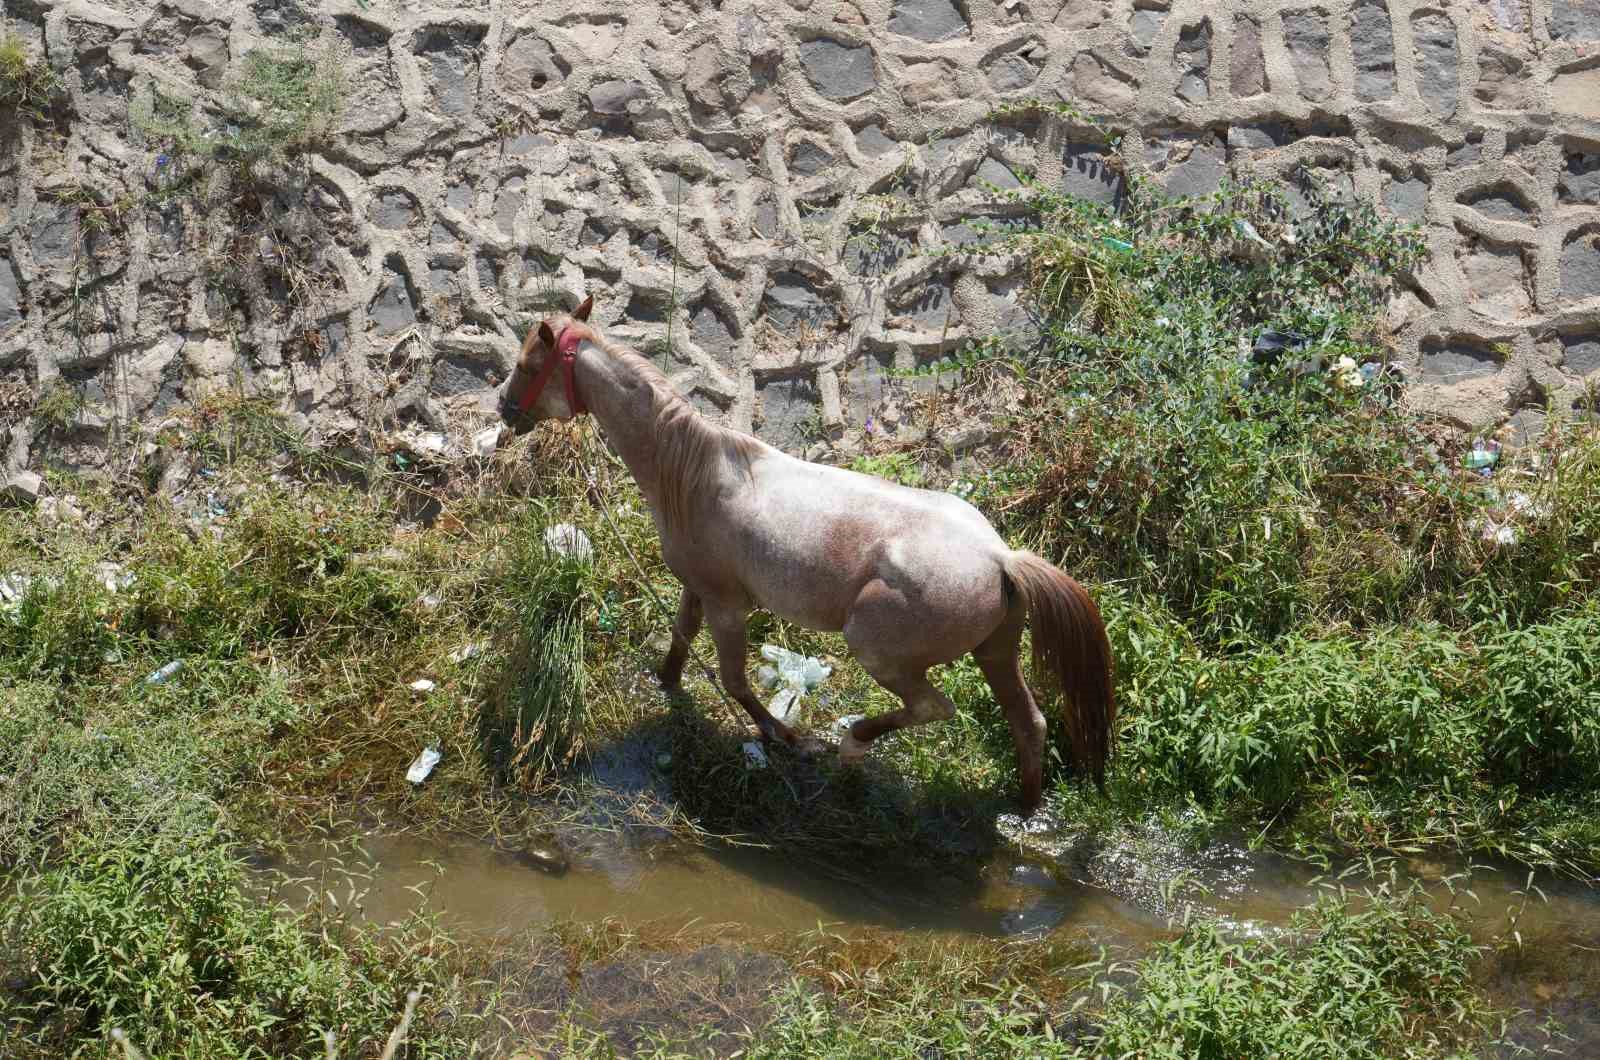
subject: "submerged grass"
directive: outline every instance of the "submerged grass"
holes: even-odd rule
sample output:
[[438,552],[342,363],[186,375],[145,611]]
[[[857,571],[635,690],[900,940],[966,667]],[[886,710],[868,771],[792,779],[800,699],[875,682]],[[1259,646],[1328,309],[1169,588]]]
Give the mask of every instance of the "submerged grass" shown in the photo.
[[[746,942],[783,958],[784,971],[766,970],[772,984],[765,1009],[735,1011],[736,1024],[685,1032],[660,1005],[619,1011],[582,992],[546,1014],[551,1025],[523,1037],[524,1049],[578,1057],[611,1056],[624,1040],[630,1055],[659,1058],[714,1055],[758,1057],[923,1058],[930,1056],[1369,1057],[1438,1057],[1466,1055],[1502,1042],[1504,1015],[1474,992],[1474,972],[1484,958],[1454,905],[1440,911],[1418,885],[1402,886],[1392,874],[1357,892],[1329,883],[1327,896],[1300,914],[1281,937],[1238,940],[1212,921],[1196,921],[1134,961],[1116,961],[1063,939],[953,941],[878,934],[845,936],[826,931]],[[615,969],[625,946],[603,946],[573,966],[581,980],[587,968]],[[728,998],[745,987],[729,983]]]

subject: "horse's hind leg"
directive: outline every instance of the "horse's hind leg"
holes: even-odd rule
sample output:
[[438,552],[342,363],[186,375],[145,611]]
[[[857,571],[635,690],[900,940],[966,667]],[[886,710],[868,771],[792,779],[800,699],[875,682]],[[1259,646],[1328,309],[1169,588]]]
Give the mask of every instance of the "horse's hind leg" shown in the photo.
[[657,674],[662,685],[669,690],[676,690],[680,687],[684,665],[692,642],[701,627],[703,616],[703,609],[700,598],[685,587],[681,594],[679,608],[674,625],[671,646]]
[[760,730],[765,740],[780,740],[792,746],[798,745],[796,735],[787,725],[772,716],[750,687],[746,670],[747,639],[746,612],[736,609],[708,608],[706,616],[716,646],[723,685],[727,692],[742,705]]
[[1021,785],[1021,799],[1024,813],[1032,815],[1042,799],[1044,749],[1046,745],[1047,725],[1024,679],[1019,654],[1025,609],[1015,604],[1000,627],[972,653],[1004,712],[1011,729],[1017,753]]
[[887,732],[953,717],[957,711],[954,703],[928,680],[925,671],[913,669],[900,671],[885,668],[883,672],[867,664],[868,672],[883,686],[900,697],[905,705],[899,710],[856,722],[842,738],[838,752],[840,761],[847,764],[858,762],[864,757],[872,741]]

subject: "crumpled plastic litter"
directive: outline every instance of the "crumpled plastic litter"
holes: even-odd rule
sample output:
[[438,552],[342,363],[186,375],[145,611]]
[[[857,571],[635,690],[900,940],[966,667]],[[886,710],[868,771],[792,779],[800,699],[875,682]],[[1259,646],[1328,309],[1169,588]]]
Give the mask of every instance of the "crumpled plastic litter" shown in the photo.
[[865,715],[859,714],[852,714],[837,718],[833,723],[833,727],[838,734],[842,735],[847,732],[858,722],[865,719]]
[[761,647],[761,656],[774,664],[774,668],[762,667],[758,674],[764,678],[770,673],[773,677],[769,684],[781,683],[802,694],[816,688],[831,675],[831,667],[826,666],[817,658],[802,655],[774,645],[766,644]]
[[752,770],[766,768],[769,763],[766,753],[760,744],[754,741],[743,743],[742,748],[745,758],[746,770]]
[[771,644],[761,646],[761,656],[776,665],[762,666],[758,671],[758,681],[766,688],[780,688],[768,706],[769,713],[783,724],[790,724],[798,715],[802,697],[822,684],[833,671],[816,658],[799,654]]
[[1477,442],[1463,460],[1463,464],[1467,469],[1478,470],[1483,477],[1491,477],[1500,456],[1500,444],[1493,440],[1486,442]]
[[439,750],[430,746],[423,750],[411,764],[405,778],[414,785],[418,785],[427,779],[442,756]]
[[169,662],[147,676],[145,680],[146,685],[154,686],[163,684],[182,669],[185,661],[180,657]]
[[544,541],[547,548],[560,555],[573,558],[585,563],[592,562],[593,550],[590,540],[582,530],[570,523],[560,523],[549,526],[544,533]]

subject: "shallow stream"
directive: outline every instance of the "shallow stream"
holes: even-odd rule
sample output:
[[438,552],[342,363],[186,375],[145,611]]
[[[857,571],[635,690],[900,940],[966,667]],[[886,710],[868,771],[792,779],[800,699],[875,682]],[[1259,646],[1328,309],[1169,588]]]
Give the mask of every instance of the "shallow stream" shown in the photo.
[[[998,830],[1010,841],[975,867],[948,874],[885,864],[801,862],[758,847],[692,845],[660,835],[586,830],[513,850],[466,838],[425,839],[374,830],[354,837],[362,859],[375,864],[360,911],[379,924],[401,919],[425,902],[449,927],[465,933],[512,934],[558,919],[649,921],[668,931],[692,925],[735,924],[756,933],[803,931],[824,925],[842,934],[870,929],[996,938],[1057,933],[1133,957],[1154,941],[1171,937],[1184,914],[1216,917],[1241,935],[1277,933],[1323,890],[1316,867],[1230,842],[1188,851],[1157,828],[1137,829],[1119,845],[1089,849],[1068,827],[1040,818],[1026,824],[1002,817]],[[1484,941],[1516,928],[1524,943],[1520,953],[1491,960],[1484,974],[1491,993],[1509,1007],[1529,1010],[1516,1022],[1514,1037],[1535,1048],[1550,1042],[1534,1028],[1553,1015],[1572,1040],[1554,1042],[1569,1056],[1600,1056],[1600,889],[1567,878],[1543,876],[1533,881],[1541,894],[1526,892],[1527,872],[1477,866],[1464,881],[1462,863],[1417,857],[1401,865],[1402,876],[1424,881],[1442,908],[1453,900],[1467,911]],[[273,866],[293,874],[312,874],[331,848],[307,843]],[[1355,891],[1368,881],[1360,874],[1346,881]]]

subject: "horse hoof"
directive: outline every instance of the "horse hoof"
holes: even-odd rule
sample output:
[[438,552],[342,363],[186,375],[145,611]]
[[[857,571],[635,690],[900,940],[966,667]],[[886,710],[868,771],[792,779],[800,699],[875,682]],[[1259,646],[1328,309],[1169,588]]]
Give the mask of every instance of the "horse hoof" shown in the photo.
[[869,745],[856,739],[851,732],[846,731],[842,737],[838,747],[838,758],[841,764],[848,765],[859,765],[865,758]]
[[658,671],[653,672],[663,691],[673,694],[680,693],[682,689],[681,675],[675,676],[668,675],[665,671]]

